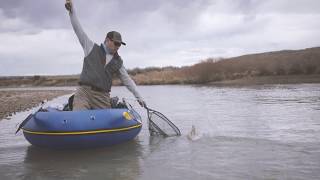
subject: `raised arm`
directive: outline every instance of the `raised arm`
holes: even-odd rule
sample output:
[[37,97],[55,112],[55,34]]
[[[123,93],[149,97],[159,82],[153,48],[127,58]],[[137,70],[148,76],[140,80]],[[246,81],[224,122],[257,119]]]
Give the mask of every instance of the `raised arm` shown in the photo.
[[79,22],[74,9],[72,2],[72,0],[66,0],[65,6],[66,8],[69,12],[71,23],[74,30],[84,51],[85,57],[89,54],[92,49],[94,44],[92,40],[91,41],[83,30]]

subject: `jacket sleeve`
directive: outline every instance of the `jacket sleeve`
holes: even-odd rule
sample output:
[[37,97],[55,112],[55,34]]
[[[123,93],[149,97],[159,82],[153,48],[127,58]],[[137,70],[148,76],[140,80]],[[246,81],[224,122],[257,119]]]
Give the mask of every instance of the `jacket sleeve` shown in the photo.
[[127,72],[124,66],[122,65],[123,66],[119,69],[120,75],[119,73],[119,77],[121,81],[127,88],[130,92],[132,92],[135,97],[139,100],[143,100],[142,96],[141,96],[137,90],[137,87],[135,83],[130,77]]
[[82,47],[83,48],[85,57],[89,54],[92,49],[94,45],[93,41],[89,39],[87,35],[83,30],[80,24],[76,15],[76,13],[74,9],[74,4],[72,7],[72,11],[70,12],[69,13],[71,23],[75,33],[77,36]]

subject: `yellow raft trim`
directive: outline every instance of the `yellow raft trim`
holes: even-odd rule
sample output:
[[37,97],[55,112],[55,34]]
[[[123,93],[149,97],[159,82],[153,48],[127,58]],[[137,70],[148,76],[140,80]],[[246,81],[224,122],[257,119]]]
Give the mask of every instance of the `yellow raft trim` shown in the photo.
[[139,124],[134,126],[123,128],[113,129],[99,130],[89,131],[71,132],[43,132],[33,131],[27,130],[22,128],[24,132],[32,134],[41,135],[80,135],[91,134],[106,133],[115,132],[124,131],[141,127],[142,125],[143,124]]

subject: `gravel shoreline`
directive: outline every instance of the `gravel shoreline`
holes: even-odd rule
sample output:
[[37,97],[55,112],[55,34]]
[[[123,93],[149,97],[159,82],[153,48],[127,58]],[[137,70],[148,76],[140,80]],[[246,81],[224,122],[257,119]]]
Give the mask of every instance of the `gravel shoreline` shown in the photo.
[[24,111],[39,105],[42,101],[47,100],[51,100],[54,98],[64,95],[72,93],[74,91],[64,90],[23,90],[9,91],[3,90],[5,91],[0,91],[0,120],[1,120],[17,112]]

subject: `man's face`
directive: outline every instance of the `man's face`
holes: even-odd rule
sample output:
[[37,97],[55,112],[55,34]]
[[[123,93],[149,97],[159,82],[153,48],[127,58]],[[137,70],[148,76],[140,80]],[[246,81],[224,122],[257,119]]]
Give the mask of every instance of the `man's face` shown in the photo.
[[112,52],[111,53],[113,54],[117,52],[121,45],[121,43],[111,40],[112,39],[107,38],[106,41],[106,45]]

